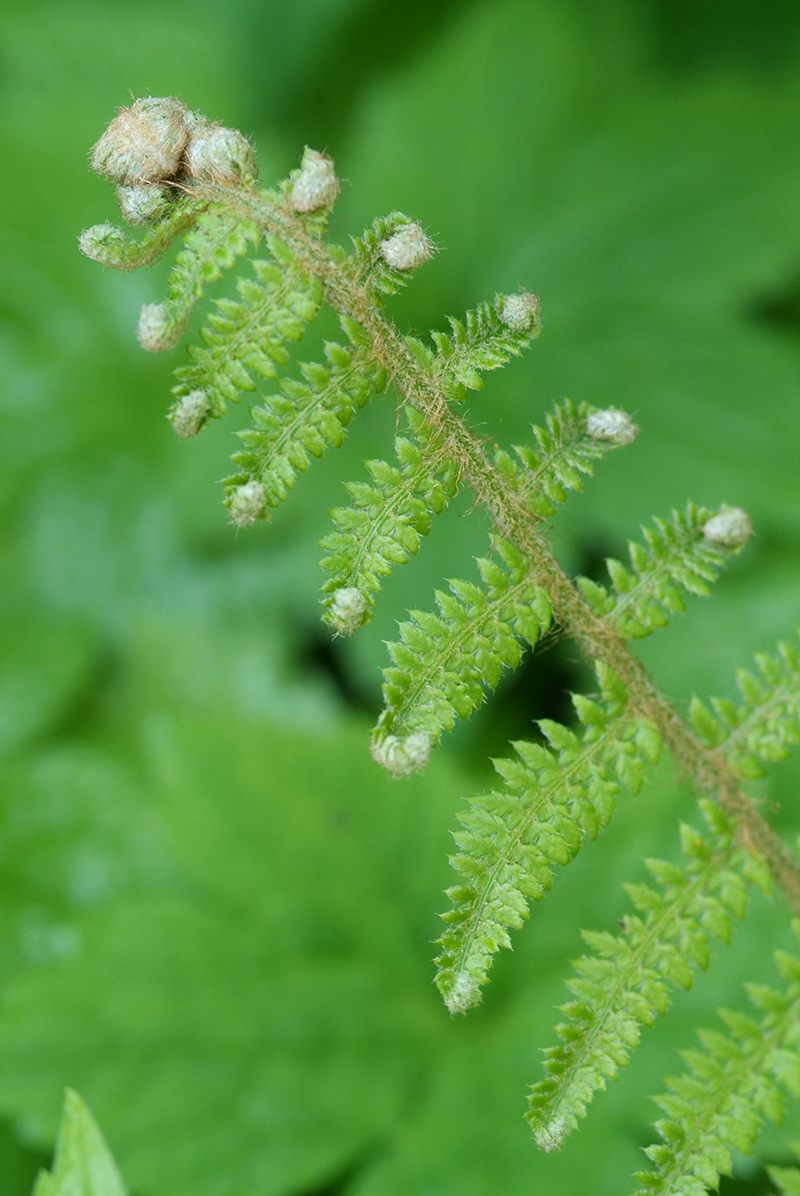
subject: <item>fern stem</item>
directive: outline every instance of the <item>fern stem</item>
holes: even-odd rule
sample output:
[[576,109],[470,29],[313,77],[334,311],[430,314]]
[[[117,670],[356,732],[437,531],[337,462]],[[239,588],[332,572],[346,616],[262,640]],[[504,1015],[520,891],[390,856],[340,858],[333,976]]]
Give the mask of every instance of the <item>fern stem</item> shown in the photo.
[[548,591],[556,620],[590,660],[601,660],[617,675],[628,691],[634,710],[651,721],[695,788],[714,799],[735,823],[737,839],[750,853],[765,858],[774,881],[795,913],[800,913],[800,865],[739,784],[738,779],[721,754],[704,746],[652,682],[645,669],[606,619],[594,613],[574,584],[561,569],[543,536],[537,531],[527,505],[525,489],[511,485],[484,451],[483,446],[449,404],[441,378],[421,365],[394,324],[384,316],[363,275],[352,275],[343,267],[341,254],[330,250],[281,195],[242,188],[237,190],[200,184],[190,193],[227,207],[287,243],[301,267],[322,283],[324,302],[359,325],[367,336],[371,355],[392,380],[400,398],[422,412],[443,453],[458,466],[459,476],[490,515],[496,534],[512,543],[531,561],[538,584]]

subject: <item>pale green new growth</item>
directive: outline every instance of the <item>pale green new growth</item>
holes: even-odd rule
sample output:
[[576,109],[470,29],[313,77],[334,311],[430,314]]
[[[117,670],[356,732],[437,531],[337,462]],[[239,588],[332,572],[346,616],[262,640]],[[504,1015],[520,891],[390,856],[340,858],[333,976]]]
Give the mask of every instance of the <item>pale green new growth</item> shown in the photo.
[[207,285],[219,278],[224,271],[232,267],[236,258],[246,252],[248,244],[255,243],[261,238],[258,229],[252,222],[230,214],[223,208],[213,207],[197,217],[195,227],[184,238],[185,248],[178,254],[169,284],[167,300],[163,303],[145,305],[141,312],[137,332],[140,345],[149,351],[161,351],[175,348],[185,330],[195,303],[200,299]]
[[643,528],[647,548],[631,540],[629,547],[632,572],[614,558],[606,561],[614,592],[586,578],[578,578],[578,584],[587,602],[596,613],[607,618],[610,624],[625,638],[642,638],[667,625],[669,614],[686,610],[681,588],[691,593],[706,596],[710,594],[710,583],[715,581],[728,559],[741,550],[748,536],[733,542],[707,534],[708,527],[720,516],[689,503],[685,513],[673,511],[670,520],[654,519],[655,529]]
[[508,929],[521,927],[529,912],[529,901],[539,901],[551,887],[554,866],[568,864],[577,854],[584,838],[592,839],[610,822],[619,788],[615,776],[635,794],[641,789],[645,761],[657,762],[662,745],[652,723],[631,715],[626,688],[602,664],[598,664],[602,703],[574,694],[575,710],[584,729],[580,735],[547,719],[538,723],[551,748],[524,742],[514,743],[519,760],[495,760],[495,768],[506,784],[503,790],[481,795],[459,819],[464,829],[454,835],[459,851],[450,861],[464,881],[448,891],[454,908],[443,916],[449,925],[440,941],[443,947],[436,982],[451,1012],[463,1012],[480,1001],[480,986],[486,982],[493,955],[502,947],[511,947]]
[[688,1071],[667,1081],[668,1092],[655,1101],[667,1116],[655,1124],[664,1142],[646,1149],[657,1170],[640,1172],[635,1175],[641,1186],[635,1196],[703,1196],[707,1188],[717,1188],[719,1174],[730,1174],[732,1151],[750,1154],[764,1120],[779,1124],[784,1112],[784,1092],[800,1098],[800,959],[778,950],[774,955],[783,979],[789,982],[784,992],[754,982],[745,986],[751,1001],[763,1016],[759,1022],[739,1012],[719,1010],[729,1033],[698,1031],[704,1049],[681,1052]]
[[298,271],[277,240],[272,238],[269,246],[276,263],[256,260],[250,262],[255,278],[238,278],[237,287],[241,302],[221,298],[215,301],[216,312],[209,316],[199,333],[204,345],[188,347],[193,364],[174,371],[181,383],[172,390],[178,400],[173,412],[180,410],[181,399],[188,394],[201,389],[207,397],[209,417],[225,413],[227,401],[238,401],[241,391],[253,392],[256,388],[252,374],[260,378],[275,378],[279,367],[287,366],[289,356],[287,342],[300,341],[306,325],[313,321],[321,301],[321,287]]
[[516,487],[530,514],[540,521],[555,514],[557,506],[565,502],[567,491],[579,491],[583,488],[580,474],[593,475],[592,461],[601,458],[610,449],[629,442],[636,433],[635,425],[629,424],[633,431],[622,440],[590,433],[590,421],[593,416],[609,414],[584,404],[576,405],[568,399],[557,405],[547,416],[545,428],[534,425],[532,429],[537,443],[537,451],[525,446],[513,446],[518,462],[501,449],[495,451],[494,462],[500,475],[512,486]]
[[79,238],[80,249],[87,257],[102,264],[124,271],[128,271],[153,264],[160,259],[177,237],[195,223],[205,204],[187,197],[177,203],[168,217],[146,233],[140,241],[128,240],[124,232],[114,225],[107,223],[96,225],[84,231]]
[[385,669],[383,691],[386,705],[373,734],[373,754],[383,763],[381,746],[387,738],[423,734],[433,746],[445,730],[451,730],[457,716],[465,720],[485,700],[485,689],[495,690],[504,668],[516,668],[522,656],[522,639],[532,647],[550,626],[552,614],[548,594],[532,580],[526,561],[515,547],[500,540],[494,547],[503,564],[482,557],[477,563],[486,589],[467,581],[450,580],[450,595],[438,590],[435,595],[439,613],[411,611],[410,621],[400,625],[400,642],[387,645],[394,666]]
[[800,657],[797,650],[787,643],[780,643],[777,657],[760,654],[755,658],[760,677],[744,669],[737,670],[737,683],[742,699],[738,705],[727,699],[712,698],[713,713],[695,696],[690,706],[690,719],[699,738],[725,755],[733,769],[743,777],[756,779],[766,775],[762,763],[787,758],[790,746],[800,745]]
[[[369,620],[374,604],[374,594],[381,589],[380,579],[418,552],[422,536],[430,532],[432,520],[455,495],[458,482],[457,469],[436,451],[436,444],[417,411],[409,407],[406,412],[415,441],[400,437],[395,440],[396,466],[379,460],[365,462],[372,483],[354,482],[345,484],[354,506],[332,510],[331,516],[338,529],[324,538],[320,545],[331,554],[320,563],[331,576],[324,586],[327,622],[338,632],[350,634]],[[353,589],[361,596],[359,619],[341,619],[337,595]]]
[[[390,651],[384,686],[385,708],[371,739],[374,758],[397,777],[422,768],[443,731],[475,710],[508,670],[553,627],[596,665],[601,697],[573,696],[578,728],[540,719],[544,743],[516,743],[517,758],[494,762],[503,785],[475,799],[461,817],[452,864],[461,878],[450,895],[436,981],[452,1013],[477,1005],[494,956],[551,885],[555,867],[565,865],[611,818],[620,783],[635,793],[664,746],[699,794],[711,837],[681,828],[685,864],[646,860],[657,886],[628,885],[637,913],[624,918],[621,933],[584,933],[590,952],[577,961],[559,1044],[546,1050],[546,1077],[532,1088],[528,1118],[541,1148],[557,1149],[638,1044],[641,1028],[668,1010],[671,986],[690,986],[693,966],[707,967],[711,936],[725,941],[746,906],[745,880],[774,885],[800,914],[800,866],[741,784],[800,741],[800,662],[796,651],[782,644],[779,657],[756,657],[760,676],[739,672],[742,703],[693,701],[688,724],[666,701],[623,641],[648,635],[684,606],[683,591],[705,595],[731,555],[741,550],[753,529],[745,511],[725,504],[714,512],[692,506],[644,531],[646,546],[630,544],[630,568],[609,560],[610,588],[565,575],[548,544],[548,521],[606,451],[631,444],[639,430],[625,412],[562,400],[534,431],[535,445],[488,449],[457,406],[495,370],[526,348],[540,333],[539,299],[524,289],[485,302],[427,343],[399,332],[384,311],[385,298],[407,284],[434,254],[435,245],[419,222],[397,212],[375,222],[348,252],[327,240],[325,225],[340,188],[332,159],[306,147],[300,167],[275,191],[257,190],[253,149],[241,134],[214,124],[176,100],[147,98],[122,109],[95,147],[94,167],[112,181],[128,223],[153,225],[137,243],[108,223],[82,233],[80,247],[92,259],[125,271],[154,262],[183,234],[164,302],[144,306],[138,339],[149,351],[175,347],[203,290],[254,246],[254,258],[237,282],[238,299],[217,299],[177,377],[170,420],[177,435],[191,437],[245,392],[255,397],[224,499],[238,528],[267,517],[314,458],[341,442],[354,415],[390,381],[405,418],[392,461],[368,461],[368,480],[347,484],[351,505],[332,512],[334,529],[325,539],[324,618],[335,633],[352,634],[368,621],[384,577],[415,554],[444,505],[464,489],[489,516],[493,557],[477,561],[483,585],[457,580],[435,597],[439,613],[412,611]],[[691,1074],[671,1082],[659,1128],[665,1143],[648,1151],[658,1169],[638,1177],[649,1196],[699,1196],[729,1165],[730,1149],[750,1149],[761,1115],[776,1118],[781,1108],[776,1081],[800,1094],[800,964],[785,955],[778,961],[791,984],[786,996],[750,985],[763,1023],[726,1013],[732,1036],[704,1035],[706,1052],[687,1055]],[[122,1184],[90,1116],[73,1093],[68,1099],[54,1173],[39,1179],[36,1196],[122,1196]],[[333,310],[349,343],[325,342],[324,361],[292,364],[290,349],[325,304]],[[800,1193],[795,1172],[772,1169],[785,1193]]]
[[547,1078],[532,1086],[527,1117],[539,1145],[546,1150],[560,1148],[566,1135],[576,1128],[594,1095],[627,1064],[630,1052],[638,1046],[641,1025],[649,1026],[669,1009],[671,986],[691,987],[693,966],[705,969],[710,961],[710,937],[729,942],[733,920],[743,918],[747,903],[744,879],[753,880],[768,889],[770,875],[734,842],[734,826],[714,804],[704,800],[701,804],[712,837],[707,840],[686,824],[681,824],[681,841],[686,862],[683,867],[663,860],[645,860],[645,864],[660,888],[627,884],[626,889],[641,916],[629,915],[622,921],[623,933],[581,932],[593,954],[574,961],[576,976],[567,984],[576,999],[560,1008],[570,1021],[555,1028],[562,1043],[545,1051]]
[[[328,446],[340,447],[344,439],[344,431],[357,411],[385,387],[385,375],[368,360],[361,346],[344,346],[335,342],[325,342],[326,365],[302,362],[300,369],[304,379],[278,378],[281,393],[268,396],[262,405],[251,410],[252,427],[236,433],[246,447],[231,457],[239,472],[225,480],[226,502],[234,522],[251,522],[256,518],[267,519],[269,508],[278,505],[294,485],[297,473],[307,470],[311,457],[319,458]],[[261,501],[258,511],[246,519],[237,518],[237,497],[245,486],[260,486]]]
[[71,1089],[66,1089],[61,1122],[57,1139],[53,1165],[50,1172],[40,1171],[34,1186],[33,1196],[127,1196],[127,1192],[108,1147],[97,1124],[80,1096]]

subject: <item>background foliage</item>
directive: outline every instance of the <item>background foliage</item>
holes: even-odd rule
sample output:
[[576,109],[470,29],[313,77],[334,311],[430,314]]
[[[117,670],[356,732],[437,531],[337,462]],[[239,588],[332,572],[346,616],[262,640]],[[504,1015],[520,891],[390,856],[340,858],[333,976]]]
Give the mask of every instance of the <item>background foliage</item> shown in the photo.
[[[674,699],[731,691],[734,667],[789,635],[799,616],[800,271],[800,12],[792,0],[413,0],[200,0],[134,4],[7,0],[0,26],[0,145],[6,182],[0,197],[0,245],[5,283],[0,304],[0,1095],[0,1194],[22,1196],[51,1149],[65,1083],[88,1100],[133,1191],[151,1196],[425,1193],[623,1192],[650,1136],[648,1095],[719,1002],[741,1007],[740,978],[771,975],[770,947],[785,943],[785,910],[765,902],[645,1046],[560,1156],[539,1155],[522,1120],[524,1084],[537,1079],[580,926],[611,929],[625,907],[621,881],[641,879],[640,855],[675,856],[675,816],[698,817],[668,773],[582,855],[497,968],[483,1007],[451,1022],[430,982],[454,812],[482,781],[476,770],[540,716],[569,717],[568,690],[582,681],[572,650],[563,644],[522,669],[419,777],[393,784],[368,758],[365,734],[379,702],[379,664],[405,606],[430,604],[431,588],[486,544],[480,517],[449,509],[414,564],[391,578],[375,619],[353,642],[333,641],[318,621],[319,542],[363,457],[383,454],[396,425],[390,399],[357,420],[344,450],[319,463],[271,526],[233,534],[218,500],[232,434],[227,420],[191,443],[178,443],[165,420],[172,358],[143,355],[133,337],[139,304],[159,297],[164,272],[122,278],[79,257],[77,231],[113,214],[113,194],[86,170],[86,150],[129,94],[172,94],[255,137],[266,183],[294,167],[304,143],[330,150],[347,185],[334,218],[342,237],[396,207],[422,219],[445,250],[392,305],[400,326],[426,330],[499,290],[528,286],[543,297],[543,339],[471,401],[486,436],[512,442],[560,396],[631,410],[643,430],[634,446],[610,458],[556,522],[564,564],[591,574],[653,515],[686,503],[737,503],[751,511],[757,536],[712,598],[640,648],[659,682]],[[797,765],[782,765],[771,785],[783,831],[797,832]],[[788,1133],[764,1138],[760,1163],[786,1161],[781,1142],[800,1129],[796,1111]],[[743,1185],[757,1164],[738,1160]]]

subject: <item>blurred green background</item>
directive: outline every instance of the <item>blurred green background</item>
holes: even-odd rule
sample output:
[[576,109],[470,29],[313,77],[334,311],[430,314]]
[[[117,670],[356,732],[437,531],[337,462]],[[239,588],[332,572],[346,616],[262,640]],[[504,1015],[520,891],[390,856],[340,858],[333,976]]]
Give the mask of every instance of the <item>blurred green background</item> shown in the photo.
[[[483,435],[513,444],[561,395],[632,411],[643,430],[556,519],[555,538],[564,565],[594,575],[650,517],[688,500],[746,506],[758,533],[714,595],[639,649],[670,697],[732,692],[734,667],[792,633],[800,615],[800,7],[795,0],[199,0],[140,0],[134,5],[6,0],[0,22],[0,256],[0,613],[0,1196],[27,1196],[36,1167],[49,1156],[64,1084],[78,1088],[99,1119],[135,1196],[485,1196],[559,1192],[604,1196],[629,1190],[656,1111],[646,1099],[720,1003],[742,1005],[741,980],[771,978],[770,948],[787,940],[785,909],[763,899],[691,994],[682,996],[560,1156],[539,1155],[522,1120],[525,1084],[537,1079],[580,926],[612,927],[627,907],[620,883],[642,878],[641,855],[677,856],[676,817],[698,817],[665,766],[637,801],[623,800],[614,826],[571,867],[501,961],[481,1009],[453,1023],[430,984],[454,813],[488,778],[486,759],[542,716],[569,718],[568,692],[585,678],[568,644],[530,662],[436,755],[424,777],[393,784],[371,762],[364,746],[378,704],[383,642],[408,605],[429,606],[442,576],[469,576],[488,529],[465,502],[440,519],[419,557],[387,584],[375,621],[354,642],[332,641],[319,621],[317,543],[364,457],[386,454],[397,416],[389,398],[359,416],[342,451],[315,465],[271,525],[237,534],[226,524],[218,487],[242,412],[181,444],[164,419],[172,369],[186,350],[149,358],[133,335],[139,305],[161,297],[166,271],[121,277],[79,257],[79,229],[115,215],[112,191],[86,168],[86,151],[128,96],[171,94],[254,137],[267,185],[290,171],[306,143],[333,153],[345,185],[332,228],[340,240],[394,207],[421,219],[444,250],[391,305],[400,327],[424,331],[498,290],[527,286],[543,298],[544,336],[471,401],[471,417]],[[764,1191],[763,1163],[787,1158],[784,1136],[800,1136],[797,1111],[785,1132],[765,1135],[758,1162],[740,1159],[727,1191]],[[786,764],[768,782],[776,820],[788,836],[800,829],[797,764]]]

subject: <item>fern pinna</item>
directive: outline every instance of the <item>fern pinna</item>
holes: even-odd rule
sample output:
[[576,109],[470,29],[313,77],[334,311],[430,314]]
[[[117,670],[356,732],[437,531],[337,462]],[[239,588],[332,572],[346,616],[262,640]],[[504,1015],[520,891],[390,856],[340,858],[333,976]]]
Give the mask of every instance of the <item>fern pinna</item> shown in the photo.
[[[719,572],[748,541],[751,520],[739,507],[689,508],[656,521],[630,549],[628,564],[608,560],[608,584],[563,573],[548,543],[549,520],[604,454],[632,442],[638,430],[625,412],[563,401],[524,445],[489,449],[473,431],[460,406],[484,375],[525,349],[540,333],[539,300],[527,291],[494,297],[426,342],[400,333],[385,313],[385,298],[407,284],[436,248],[420,224],[397,212],[377,221],[347,250],[326,240],[326,221],[340,189],[331,158],[308,149],[293,176],[272,191],[257,188],[253,150],[240,134],[208,121],[175,100],[149,98],[121,111],[95,147],[92,165],[116,185],[124,216],[146,230],[138,242],[108,223],[82,233],[81,250],[102,264],[125,270],[152,263],[182,236],[165,302],[144,306],[137,331],[143,349],[174,348],[206,287],[249,255],[236,284],[238,299],[216,298],[177,376],[169,419],[179,436],[194,436],[244,394],[255,399],[225,486],[225,505],[237,527],[267,519],[315,458],[341,444],[351,419],[390,383],[401,411],[397,437],[383,459],[366,462],[366,476],[346,484],[348,504],[336,509],[324,547],[323,617],[335,634],[353,634],[369,620],[384,577],[419,551],[436,515],[464,489],[491,516],[492,534],[474,579],[450,579],[435,595],[435,609],[411,612],[388,651],[383,709],[370,742],[374,759],[398,778],[423,768],[444,732],[478,708],[502,676],[555,630],[575,642],[596,671],[597,694],[574,694],[575,726],[541,719],[535,739],[513,743],[513,756],[495,762],[497,785],[472,799],[460,815],[452,864],[458,876],[440,943],[437,984],[451,1013],[464,1013],[479,1002],[494,959],[581,847],[607,826],[623,791],[638,793],[663,749],[669,752],[697,792],[707,829],[679,828],[684,861],[646,860],[654,884],[626,886],[635,912],[623,915],[618,933],[584,931],[587,953],[575,962],[557,1044],[546,1048],[544,1076],[532,1084],[527,1117],[542,1149],[557,1150],[639,1043],[641,1031],[667,1012],[673,987],[690,987],[695,969],[709,966],[711,939],[726,941],[746,910],[749,884],[775,889],[800,914],[800,868],[747,791],[748,782],[800,740],[800,663],[789,644],[738,676],[742,702],[694,700],[686,722],[661,695],[625,641],[648,636],[685,607],[685,593],[706,595]],[[704,1051],[686,1053],[687,1075],[668,1081],[659,1143],[648,1152],[657,1169],[638,1176],[642,1193],[695,1194],[730,1168],[730,1149],[749,1148],[762,1117],[777,1118],[783,1090],[800,1093],[798,961],[780,956],[787,992],[749,985],[762,1021],[724,1012],[728,1036],[703,1031]],[[324,304],[337,315],[343,336],[324,345],[324,360],[296,364],[293,349]]]

